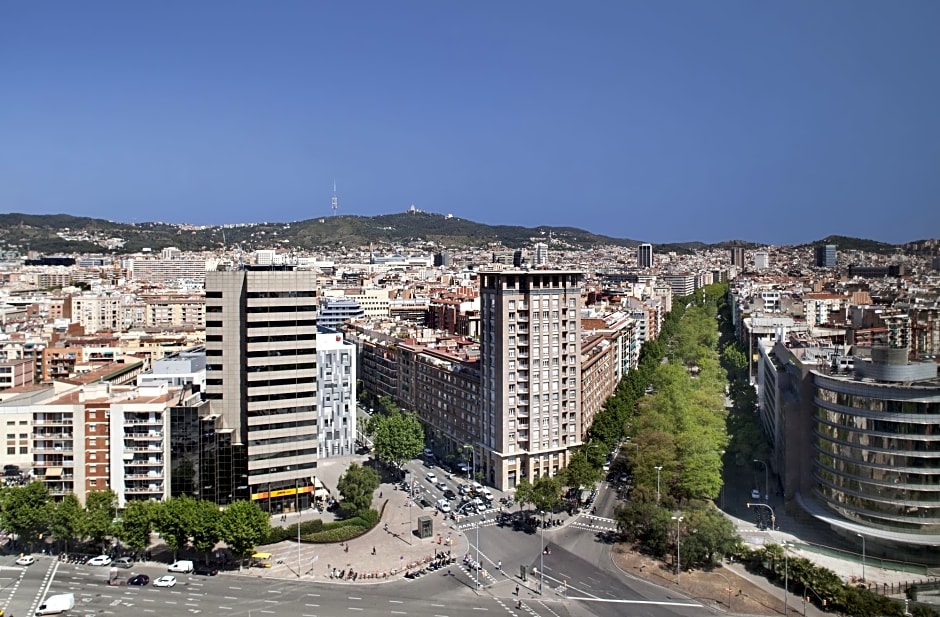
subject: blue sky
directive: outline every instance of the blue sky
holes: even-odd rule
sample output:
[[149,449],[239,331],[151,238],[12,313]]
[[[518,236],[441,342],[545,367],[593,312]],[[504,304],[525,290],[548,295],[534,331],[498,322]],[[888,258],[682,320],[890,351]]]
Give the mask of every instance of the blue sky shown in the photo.
[[340,213],[370,215],[402,211],[410,205],[491,224],[570,225],[601,233],[653,242],[742,239],[789,245],[838,234],[895,242],[940,236],[940,40],[940,1],[903,1],[533,2],[290,2],[0,2],[0,212],[70,213],[128,222],[157,220],[203,224],[299,220],[329,215],[333,178],[339,189]]

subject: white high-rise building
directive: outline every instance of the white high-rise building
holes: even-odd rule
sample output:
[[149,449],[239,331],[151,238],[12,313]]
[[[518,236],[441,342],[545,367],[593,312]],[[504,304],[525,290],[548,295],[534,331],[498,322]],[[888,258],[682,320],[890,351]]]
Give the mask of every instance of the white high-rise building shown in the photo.
[[754,265],[756,270],[761,270],[769,268],[769,255],[767,251],[757,251],[754,255]]
[[534,266],[541,266],[547,264],[549,255],[548,252],[548,245],[545,243],[536,243],[534,249]]
[[344,340],[341,334],[332,329],[319,327],[316,338],[318,375],[317,386],[318,429],[319,438],[317,444],[319,458],[354,455],[355,451],[356,429],[356,404],[357,400],[356,383],[356,346]]

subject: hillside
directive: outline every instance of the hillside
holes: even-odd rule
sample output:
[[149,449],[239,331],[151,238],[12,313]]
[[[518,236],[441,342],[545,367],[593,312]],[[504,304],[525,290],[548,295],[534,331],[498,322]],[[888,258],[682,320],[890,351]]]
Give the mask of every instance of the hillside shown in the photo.
[[[301,249],[349,247],[380,243],[404,244],[431,241],[443,247],[464,247],[500,244],[510,249],[531,245],[534,238],[553,238],[556,246],[560,243],[579,248],[601,245],[637,246],[639,241],[607,237],[572,227],[550,227],[492,226],[454,217],[420,212],[372,216],[337,216],[287,223],[263,223],[247,225],[205,226],[173,225],[155,222],[130,224],[66,215],[0,214],[0,247],[22,251],[29,249],[48,254],[60,252],[101,252],[111,245],[116,253],[133,253],[147,247],[155,251],[171,246],[186,250],[204,250],[239,245],[245,250],[283,246]],[[120,239],[124,243],[116,242],[107,243],[111,239]]]
[[[604,236],[573,227],[488,225],[450,216],[417,211],[373,216],[342,215],[285,223],[269,222],[253,224],[202,226],[169,224],[157,222],[125,223],[61,214],[56,215],[0,214],[0,250],[37,251],[42,254],[111,252],[118,253],[134,253],[146,248],[156,251],[173,246],[185,250],[207,250],[237,246],[247,251],[264,248],[287,247],[303,249],[358,247],[384,243],[402,245],[431,242],[443,248],[502,246],[508,248],[528,247],[535,241],[552,239],[553,248],[568,246],[573,249],[607,245],[634,247],[642,241]],[[900,247],[876,241],[838,236],[830,236],[810,244],[835,243],[840,251],[856,250],[887,254],[903,251],[936,254],[938,244],[937,240],[923,240]],[[655,250],[660,253],[672,252],[683,253],[709,248],[727,248],[733,245],[756,249],[759,245],[743,240],[730,240],[710,245],[701,242],[657,243]]]

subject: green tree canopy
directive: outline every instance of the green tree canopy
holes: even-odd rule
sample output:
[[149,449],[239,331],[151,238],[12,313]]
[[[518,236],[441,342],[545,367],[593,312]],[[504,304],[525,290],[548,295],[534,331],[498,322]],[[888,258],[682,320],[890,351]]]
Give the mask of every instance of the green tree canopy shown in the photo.
[[374,492],[380,484],[380,478],[377,472],[369,467],[363,467],[355,463],[351,463],[344,474],[338,480],[337,487],[344,500],[352,505],[357,513],[371,508]]
[[82,535],[84,512],[76,495],[70,493],[64,496],[62,500],[50,508],[51,512],[49,523],[49,532],[56,540],[63,543],[67,552],[69,545],[73,545],[80,540]]
[[380,458],[393,464],[400,468],[407,461],[418,457],[422,452],[424,445],[424,431],[415,414],[403,414],[399,413],[388,415],[374,415],[374,444],[376,452]]
[[44,484],[38,480],[24,486],[4,487],[0,492],[0,512],[4,529],[17,535],[17,540],[21,543],[28,543],[37,539],[39,534],[44,530],[50,515],[50,495]]
[[138,552],[143,551],[149,545],[155,507],[153,502],[135,500],[127,503],[121,522],[117,529],[117,535],[123,543]]
[[562,485],[558,477],[543,475],[536,479],[532,485],[532,500],[531,502],[536,509],[542,511],[551,511],[560,503],[562,495]]
[[155,508],[153,519],[154,527],[169,548],[174,551],[174,561],[178,551],[186,546],[193,531],[196,527],[197,508],[195,499],[186,495],[160,502]]
[[104,547],[105,539],[113,535],[115,531],[115,522],[117,498],[113,490],[108,489],[104,491],[92,491],[86,494],[83,528],[84,535],[90,538],[96,543]]
[[[564,485],[573,488],[593,486],[596,481],[600,478],[600,467],[595,465],[588,457],[583,448],[571,457],[567,466],[561,475]],[[603,444],[591,444],[599,447],[586,448],[590,450],[601,451]]]
[[195,505],[194,527],[191,534],[194,549],[207,556],[221,539],[220,526],[221,512],[216,504],[205,500],[198,500]]
[[219,529],[222,540],[226,543],[234,554],[243,558],[252,552],[256,546],[266,538],[270,531],[270,522],[269,517],[254,501],[240,500],[231,504],[223,511],[219,521]]

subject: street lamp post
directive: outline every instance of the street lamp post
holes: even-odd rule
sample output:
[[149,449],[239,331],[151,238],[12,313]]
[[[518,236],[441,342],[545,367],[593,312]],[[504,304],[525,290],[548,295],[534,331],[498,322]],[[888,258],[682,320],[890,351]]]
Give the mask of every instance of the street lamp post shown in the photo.
[[775,514],[773,508],[769,504],[761,503],[755,503],[747,502],[746,504],[747,508],[756,507],[761,507],[766,508],[770,511],[771,515],[771,530],[775,530],[775,520],[776,522]]
[[866,563],[866,538],[860,533],[855,534],[862,540],[862,582],[866,582],[866,569],[865,571]]
[[768,471],[768,466],[766,462],[758,459],[754,459],[753,462],[762,464],[764,468],[765,474],[765,487],[764,496],[765,500],[769,500],[769,494]]
[[681,569],[680,562],[680,523],[684,520],[684,516],[673,516],[672,519],[676,521],[676,570],[677,586],[680,585],[680,573]]
[[657,506],[660,501],[660,485],[661,471],[663,468],[663,466],[656,466],[655,468],[657,472]]
[[482,569],[482,565],[480,553],[480,543],[479,534],[480,528],[482,524],[485,520],[485,516],[481,516],[480,520],[477,522],[476,529],[476,540],[477,560],[476,583],[477,588],[479,589],[481,584],[480,581],[480,572]]
[[301,554],[300,550],[301,540],[301,512],[299,506],[299,490],[297,480],[295,477],[295,508],[297,511],[298,520],[297,518],[297,577],[301,577]]
[[789,546],[787,542],[783,542],[783,546],[785,554],[785,586],[784,584],[785,594],[784,598],[785,602],[784,615],[786,616],[788,613],[788,598],[789,594],[788,589],[788,550]]
[[544,539],[544,510],[540,511],[542,525],[540,529],[541,544],[539,573],[540,577],[539,588],[539,593],[542,594],[544,587],[544,556],[545,552]]

